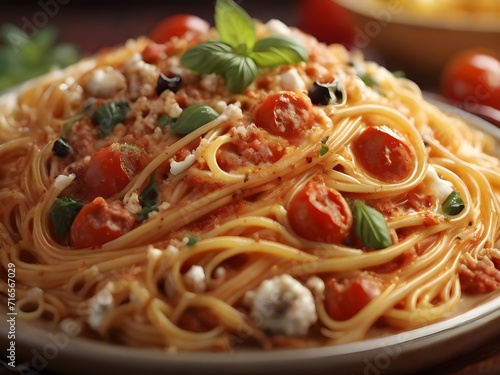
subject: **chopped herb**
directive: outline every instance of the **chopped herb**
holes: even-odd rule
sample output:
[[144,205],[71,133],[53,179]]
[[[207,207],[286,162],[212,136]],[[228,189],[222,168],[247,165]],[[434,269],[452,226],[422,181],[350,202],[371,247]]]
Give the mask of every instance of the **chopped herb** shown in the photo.
[[218,117],[220,114],[210,107],[206,105],[202,104],[195,104],[185,108],[182,112],[177,121],[171,124],[170,126],[172,130],[175,134],[184,135],[188,134]]
[[395,70],[397,71],[393,71],[392,74],[397,78],[404,78],[406,77],[406,73],[402,70]]
[[154,176],[152,176],[147,186],[143,190],[139,198],[140,203],[142,208],[138,215],[139,220],[142,221],[146,220],[150,212],[158,210],[157,206],[157,202],[159,194],[158,188],[154,181]]
[[210,41],[200,44],[189,50],[180,58],[183,65],[200,74],[218,73],[224,78],[226,85],[232,93],[241,93],[255,80],[259,73],[259,67],[273,67],[288,64],[292,64],[307,60],[308,56],[307,50],[299,43],[291,38],[283,37],[267,37],[257,41],[257,36],[255,23],[245,10],[232,0],[217,0],[215,8],[215,25],[220,37],[220,41]]
[[61,137],[54,142],[52,149],[53,154],[59,157],[63,158],[69,155],[71,148],[70,146],[64,138],[65,137]]
[[76,216],[80,210],[83,206],[83,203],[77,201],[71,198],[67,197],[63,197],[56,200],[50,211],[50,219],[52,223],[54,228],[54,232],[57,237],[62,237],[69,232],[71,226]]
[[63,123],[63,133],[66,135],[70,133],[72,129],[73,125],[85,117],[85,115],[84,113],[80,113],[69,119]]
[[458,192],[454,191],[453,191],[442,204],[442,209],[445,214],[450,215],[456,215],[460,213],[465,207],[465,205]]
[[328,137],[326,137],[322,139],[321,144],[320,153],[319,151],[320,156],[324,156],[329,150],[329,148],[326,144]]
[[177,121],[166,114],[161,114],[158,118],[157,123],[160,128],[163,129],[167,126],[171,126]]
[[365,73],[365,74],[358,75],[365,84],[366,85],[373,88],[374,87],[378,86],[378,83],[373,76],[369,75]]
[[193,235],[194,236],[188,236],[188,240],[186,244],[188,246],[193,246],[201,239],[197,236]]
[[103,105],[95,109],[91,116],[91,120],[95,126],[96,125],[100,127],[99,132],[101,138],[104,138],[110,134],[111,134],[117,124],[123,121],[126,117],[130,110],[130,106],[128,102],[112,102]]
[[391,245],[392,242],[387,224],[382,214],[373,208],[358,200],[354,200],[352,203],[352,207],[354,222],[354,229],[356,234],[361,240],[365,247],[373,249],[383,249]]

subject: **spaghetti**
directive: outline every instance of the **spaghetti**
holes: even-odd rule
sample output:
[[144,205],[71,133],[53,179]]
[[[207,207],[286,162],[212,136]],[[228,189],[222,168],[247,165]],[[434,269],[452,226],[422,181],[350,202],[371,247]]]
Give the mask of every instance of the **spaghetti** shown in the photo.
[[[500,286],[500,162],[494,155],[495,140],[426,102],[417,85],[337,45],[326,46],[300,31],[272,21],[256,25],[258,40],[279,33],[300,42],[308,53],[304,61],[259,69],[257,77],[240,92],[230,92],[223,73],[199,73],[182,65],[182,56],[196,46],[218,38],[216,28],[206,34],[190,33],[159,45],[143,37],[32,82],[3,97],[0,106],[0,226],[1,268],[15,263],[19,319],[78,323],[84,335],[131,345],[183,351],[228,350],[245,345],[264,348],[330,345],[364,339],[375,326],[394,331],[422,326],[444,318],[456,310],[464,293],[487,293]],[[8,285],[1,279],[0,290],[4,296]]]

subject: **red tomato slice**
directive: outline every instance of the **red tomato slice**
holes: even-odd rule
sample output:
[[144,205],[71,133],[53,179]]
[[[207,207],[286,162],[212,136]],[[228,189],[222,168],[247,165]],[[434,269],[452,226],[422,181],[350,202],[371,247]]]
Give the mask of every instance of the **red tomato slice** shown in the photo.
[[307,128],[311,126],[313,116],[311,112],[312,104],[308,96],[304,94],[290,91],[283,91],[269,95],[263,102],[258,105],[254,112],[254,121],[256,125],[267,130],[272,134],[279,135],[288,138],[292,138],[298,136]]
[[142,169],[141,162],[142,152],[130,146],[114,143],[98,151],[91,157],[88,168],[85,174],[84,179],[85,184],[89,189],[89,196],[93,197],[97,196],[101,196],[105,198],[113,195],[125,188],[135,174]]
[[369,275],[359,275],[351,279],[346,279],[339,282],[334,279],[331,279],[325,283],[325,290],[324,294],[325,300],[325,308],[327,313],[333,320],[342,321],[349,319],[361,310],[373,299],[380,295],[382,290],[382,282],[378,279]]
[[463,51],[452,58],[446,65],[443,70],[441,82],[443,94],[450,99],[465,102],[470,106],[477,105],[485,105],[493,108],[500,109],[500,65],[499,54],[493,51],[474,49]]
[[293,230],[299,235],[309,240],[330,243],[342,243],[349,233],[352,225],[353,219],[350,207],[343,197],[337,190],[327,187],[320,183],[314,181],[309,183],[293,197],[288,208],[288,219]]
[[386,182],[391,183],[398,182],[407,178],[413,169],[415,162],[412,147],[405,141],[396,137],[381,127],[370,126],[363,131],[354,141],[352,145],[352,149],[355,157],[366,172],[374,177]]
[[101,197],[97,197],[92,201],[82,207],[72,224],[70,231],[71,242],[75,248],[97,247],[119,237],[130,230],[134,224],[136,218],[117,202],[109,204]]
[[179,14],[177,15],[169,16],[160,21],[153,29],[150,34],[150,39],[157,43],[164,43],[175,37],[182,37],[188,32],[199,34],[203,34],[208,32],[210,28],[210,24],[208,22],[197,16],[188,14]]

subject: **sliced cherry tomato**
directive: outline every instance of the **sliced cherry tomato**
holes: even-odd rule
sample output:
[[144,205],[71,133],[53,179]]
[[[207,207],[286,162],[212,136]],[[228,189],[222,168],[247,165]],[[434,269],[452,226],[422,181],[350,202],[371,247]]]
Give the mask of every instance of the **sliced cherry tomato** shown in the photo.
[[283,91],[269,95],[263,102],[258,105],[254,112],[254,121],[256,125],[269,131],[270,133],[288,138],[293,138],[301,134],[307,128],[311,125],[313,118],[311,111],[312,105],[310,98],[306,95],[301,93],[289,91]]
[[383,287],[382,283],[379,279],[367,274],[365,275],[359,275],[353,278],[339,281],[332,279],[328,280],[325,284],[325,289],[324,293],[325,301],[325,308],[327,313],[333,320],[342,321],[349,319],[361,310],[373,299],[381,294]]
[[383,127],[369,126],[353,141],[352,148],[354,155],[365,171],[374,177],[389,183],[399,182],[409,176],[415,164],[412,148],[407,142],[393,134]]
[[298,8],[298,25],[300,29],[314,36],[320,41],[326,43],[341,43],[347,46],[352,45],[354,34],[354,28],[345,9],[333,0],[300,0]]
[[441,83],[443,95],[450,99],[465,102],[469,105],[479,104],[488,106],[493,108],[500,109],[500,54],[493,51],[474,49],[466,50],[454,56],[446,65],[443,70]]
[[150,39],[157,43],[164,43],[175,37],[182,37],[188,32],[199,34],[203,34],[208,32],[210,28],[210,24],[206,21],[198,16],[187,14],[179,14],[177,15],[169,16],[160,21],[153,29],[150,34]]
[[320,183],[313,181],[309,183],[293,197],[288,208],[288,219],[293,230],[299,235],[309,240],[330,243],[342,243],[349,233],[352,225],[353,219],[349,205],[339,192]]
[[136,218],[117,202],[108,204],[102,197],[98,197],[89,203],[83,206],[75,218],[71,226],[70,233],[71,242],[75,248],[97,247],[119,237],[130,230],[134,224]]
[[84,179],[85,184],[90,190],[88,193],[90,197],[101,196],[105,198],[113,195],[122,190],[129,183],[131,179],[138,171],[142,169],[141,160],[143,154],[140,150],[128,145],[114,143],[98,151],[91,157],[88,168],[85,174]]

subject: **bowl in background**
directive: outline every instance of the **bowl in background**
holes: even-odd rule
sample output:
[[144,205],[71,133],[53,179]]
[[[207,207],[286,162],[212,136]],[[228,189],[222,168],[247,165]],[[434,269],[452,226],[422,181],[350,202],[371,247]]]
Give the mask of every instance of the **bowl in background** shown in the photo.
[[[392,70],[404,70],[408,77],[420,83],[426,88],[435,88],[443,67],[452,56],[464,49],[482,47],[500,52],[500,2],[493,0],[477,0],[466,2],[459,0],[442,0],[439,7],[425,9],[424,5],[419,8],[414,4],[434,4],[433,2],[401,0],[333,0],[345,11],[354,32],[350,48],[362,50],[367,58],[374,60]],[[455,8],[454,4],[471,7],[491,3],[489,11],[466,11]]]

